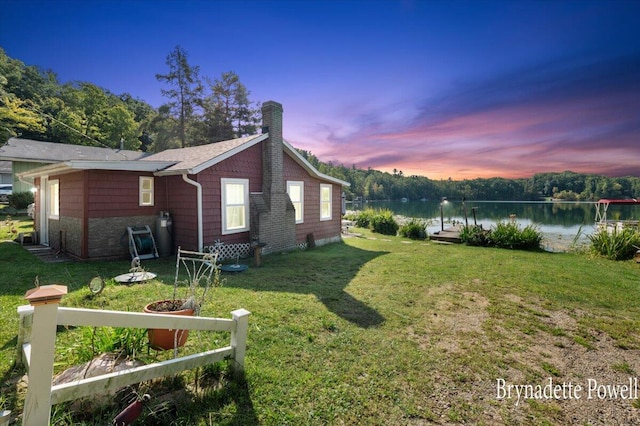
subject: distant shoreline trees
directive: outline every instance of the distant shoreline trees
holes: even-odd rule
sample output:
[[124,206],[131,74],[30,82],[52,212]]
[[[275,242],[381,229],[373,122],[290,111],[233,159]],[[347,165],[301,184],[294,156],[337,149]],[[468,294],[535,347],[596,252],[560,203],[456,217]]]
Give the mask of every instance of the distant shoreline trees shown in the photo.
[[602,198],[612,198],[617,199],[640,198],[640,177],[608,177],[599,175],[574,173],[570,171],[535,174],[531,177],[522,179],[488,178],[467,179],[458,181],[450,180],[434,180],[421,176],[405,176],[397,171],[393,174],[368,168],[367,170],[321,162],[311,152],[299,150],[302,156],[321,172],[348,182],[351,186],[344,188],[347,200],[400,200],[404,198],[411,200],[439,200],[443,197],[450,199],[509,201],[534,201],[548,199],[559,199],[569,201],[596,201]]

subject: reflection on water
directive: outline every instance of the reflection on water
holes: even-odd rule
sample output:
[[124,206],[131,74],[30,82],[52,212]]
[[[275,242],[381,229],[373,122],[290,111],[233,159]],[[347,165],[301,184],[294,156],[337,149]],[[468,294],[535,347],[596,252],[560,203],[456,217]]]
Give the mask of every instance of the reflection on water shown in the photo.
[[[556,234],[574,237],[577,233],[590,234],[594,233],[594,225],[596,208],[594,202],[507,202],[485,201],[468,201],[464,204],[460,201],[447,201],[442,204],[442,211],[445,227],[449,224],[458,223],[465,223],[465,207],[466,209],[466,221],[470,224],[476,223],[488,229],[495,225],[498,221],[509,221],[511,217],[515,217],[516,222],[522,226],[533,225],[546,234]],[[397,215],[425,219],[429,220],[428,232],[433,232],[440,229],[441,203],[436,201],[411,201],[407,202],[373,202],[362,204],[347,204],[347,208],[351,210],[359,210],[369,207],[379,209],[390,209]],[[640,216],[640,205],[610,205],[607,214],[607,220],[638,220]]]

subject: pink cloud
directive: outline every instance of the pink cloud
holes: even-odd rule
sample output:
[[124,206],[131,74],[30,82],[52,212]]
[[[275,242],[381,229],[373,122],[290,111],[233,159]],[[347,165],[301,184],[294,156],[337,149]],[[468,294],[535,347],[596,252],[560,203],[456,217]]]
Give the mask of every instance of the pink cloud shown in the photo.
[[[300,140],[321,159],[365,168],[369,167],[386,171],[402,170],[405,175],[423,175],[434,179],[490,177],[526,177],[543,172],[571,170],[583,173],[599,173],[611,175],[629,174],[640,175],[640,83],[634,69],[640,70],[639,60],[623,60],[597,65],[594,71],[587,67],[557,73],[549,72],[546,80],[533,73],[529,76],[513,78],[526,89],[499,81],[451,94],[441,102],[424,109],[421,114],[409,105],[394,103],[386,107],[358,109],[352,105],[341,116],[325,117],[326,122],[335,122],[341,125],[326,125],[309,139],[308,134],[299,136]],[[583,72],[575,80],[570,77],[579,71]],[[481,98],[493,95],[498,101]],[[601,74],[608,70],[611,76]]]

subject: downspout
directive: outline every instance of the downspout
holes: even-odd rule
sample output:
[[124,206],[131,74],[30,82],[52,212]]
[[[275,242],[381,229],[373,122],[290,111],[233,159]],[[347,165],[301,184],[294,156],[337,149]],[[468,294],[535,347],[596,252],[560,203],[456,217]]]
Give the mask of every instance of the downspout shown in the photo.
[[193,180],[187,177],[186,173],[182,175],[184,181],[196,187],[197,191],[197,210],[198,232],[198,251],[201,251],[203,248],[203,224],[202,201],[202,185],[196,181]]

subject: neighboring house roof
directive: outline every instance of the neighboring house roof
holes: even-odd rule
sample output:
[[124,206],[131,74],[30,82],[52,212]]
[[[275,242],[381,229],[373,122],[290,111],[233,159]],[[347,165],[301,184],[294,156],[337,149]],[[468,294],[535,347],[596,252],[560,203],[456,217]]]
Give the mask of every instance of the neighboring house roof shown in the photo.
[[12,165],[11,161],[0,161],[0,173],[7,173],[11,174],[12,172]]
[[127,160],[137,160],[149,154],[137,151],[95,147],[38,141],[26,139],[10,138],[4,146],[0,147],[0,160],[45,163],[56,163],[71,160],[97,160],[104,161]]

